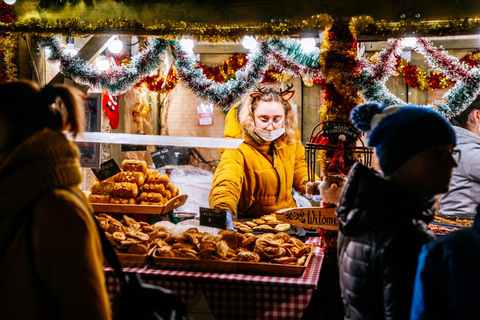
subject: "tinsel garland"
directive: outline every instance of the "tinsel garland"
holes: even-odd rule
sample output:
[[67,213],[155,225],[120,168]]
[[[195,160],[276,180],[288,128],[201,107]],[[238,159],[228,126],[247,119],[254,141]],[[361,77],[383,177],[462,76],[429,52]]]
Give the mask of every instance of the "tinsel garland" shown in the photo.
[[453,80],[457,80],[455,86],[445,93],[443,97],[445,102],[436,102],[438,111],[447,118],[453,117],[464,111],[475,99],[480,92],[480,68],[476,67],[470,69],[469,65],[450,55],[445,50],[439,50],[428,40],[420,38],[417,42],[415,49],[419,53],[423,54],[429,64],[437,70],[442,72]]
[[[0,36],[0,84],[11,82],[17,79],[16,53],[17,47],[17,37],[10,35]],[[2,1],[0,4],[0,23],[10,23],[15,20],[14,16],[14,12],[11,6]]]
[[211,79],[208,79],[200,68],[196,68],[194,55],[182,49],[180,44],[176,42],[173,47],[173,52],[178,74],[187,87],[191,89],[197,96],[204,100],[209,101],[225,111],[229,109],[233,104],[237,102],[248,92],[252,91],[261,80],[269,65],[268,58],[269,54],[266,43],[262,43],[250,52],[247,57],[248,61],[244,68],[236,72],[236,77],[228,80],[227,82],[220,84]]
[[439,71],[428,72],[421,68],[417,66],[409,64],[406,59],[402,59],[397,62],[396,67],[397,72],[403,76],[405,83],[411,87],[420,89],[421,90],[430,90],[443,89],[448,88],[453,86],[455,82],[445,77],[443,73]]
[[425,57],[428,64],[438,70],[443,72],[446,76],[452,80],[460,80],[464,79],[468,77],[469,71],[469,66],[465,63],[462,62],[457,58],[448,54],[445,50],[439,50],[429,41],[422,38],[418,38],[414,50],[421,54]]
[[175,43],[174,57],[179,75],[182,80],[198,97],[211,102],[226,112],[233,104],[237,102],[248,92],[254,89],[264,78],[267,71],[270,65],[299,74],[303,72],[307,74],[317,72],[322,68],[318,60],[319,54],[319,49],[307,54],[303,52],[298,43],[292,40],[276,39],[272,40],[266,40],[260,44],[247,55],[247,62],[244,68],[237,70],[235,77],[230,79],[224,83],[218,83],[213,80],[208,78],[199,68],[196,68],[196,62],[193,53],[185,52],[181,47],[179,43]]
[[162,94],[168,93],[175,87],[179,80],[177,76],[175,68],[172,67],[167,77],[155,75],[151,76],[147,76],[143,78],[140,82],[134,86],[139,87],[143,85],[147,87],[148,90]]
[[94,66],[85,60],[68,55],[60,45],[60,37],[52,37],[50,38],[38,38],[39,46],[44,49],[48,48],[51,52],[48,60],[54,62],[60,62],[60,72],[67,77],[78,83],[88,85],[92,87],[102,89],[113,95],[123,93],[140,81],[140,79],[151,74],[160,67],[162,60],[160,57],[165,51],[169,43],[165,40],[157,38],[149,38],[150,45],[145,49],[131,59],[130,65],[114,66],[107,71],[101,72],[97,70]]
[[[357,52],[357,46],[356,41],[349,29],[348,20],[344,19],[334,20],[333,26],[325,34],[322,44],[321,65],[323,65],[322,76],[315,75],[314,81],[320,84],[323,91],[324,99],[324,104],[320,109],[320,121],[330,121],[349,122],[349,115],[352,109],[362,101],[354,84],[354,79],[358,76],[359,70],[356,58]],[[319,150],[316,161],[320,164],[321,170],[325,173],[334,151],[329,151]],[[335,144],[332,140],[327,144]]]
[[12,6],[6,4],[5,2],[1,1],[0,4],[0,22],[6,24],[11,23],[15,21],[14,12],[12,8]]
[[[201,68],[208,79],[212,79],[216,82],[223,83],[231,79],[236,77],[236,72],[240,69],[244,67],[248,61],[247,55],[239,53],[235,53],[220,64],[209,67],[197,62],[197,67]],[[261,83],[273,83],[282,81],[284,69],[279,67],[270,66],[268,70],[266,71]]]
[[157,37],[169,40],[177,40],[183,37],[187,37],[197,42],[219,43],[224,42],[238,42],[248,35],[254,35],[261,39],[272,37],[283,37],[324,30],[332,24],[332,18],[326,14],[318,14],[302,21],[290,20],[279,23],[275,22],[266,23],[238,24],[220,26],[211,24],[195,23],[180,21],[165,20],[153,25],[145,25],[142,21],[135,19],[106,19],[95,21],[89,21],[77,18],[48,20],[44,19],[29,19],[6,24],[0,24],[0,33],[27,33],[44,37],[61,34],[73,37],[87,35],[145,35]]
[[437,102],[437,111],[439,112],[448,119],[458,115],[466,109],[476,98],[480,92],[480,68],[472,68],[469,73],[467,81],[460,80],[448,91],[444,94],[443,99],[447,102]]
[[386,39],[391,38],[400,38],[414,35],[418,37],[435,36],[447,36],[471,34],[477,34],[480,27],[480,18],[467,19],[456,19],[436,21],[424,21],[402,20],[398,22],[388,22],[384,20],[377,21],[373,18],[369,16],[358,16],[351,19],[350,27],[355,36],[359,39],[375,37],[377,39],[382,38]]
[[360,66],[361,72],[359,77],[354,80],[357,87],[366,101],[377,101],[386,105],[407,104],[403,100],[397,97],[392,93],[388,89],[385,84],[388,79],[392,74],[395,69],[395,62],[401,55],[402,48],[400,39],[389,39],[386,47],[379,55],[378,61],[374,64],[365,57],[360,58]]

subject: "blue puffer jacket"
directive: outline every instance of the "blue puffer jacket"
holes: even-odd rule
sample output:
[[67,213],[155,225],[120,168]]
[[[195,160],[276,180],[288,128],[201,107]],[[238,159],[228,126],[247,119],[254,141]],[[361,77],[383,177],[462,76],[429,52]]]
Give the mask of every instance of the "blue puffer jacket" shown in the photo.
[[477,213],[473,227],[450,234],[424,246],[419,260],[412,306],[411,320],[418,320],[423,319],[439,320],[443,319],[447,320],[476,320],[480,319],[480,308],[478,304],[480,299],[480,217]]
[[390,183],[373,170],[358,163],[351,170],[337,212],[340,230],[338,240],[340,284],[345,312],[345,319],[408,319],[409,315],[418,255],[422,246],[434,238],[433,233],[426,226],[433,218],[433,200],[422,202],[402,189]]

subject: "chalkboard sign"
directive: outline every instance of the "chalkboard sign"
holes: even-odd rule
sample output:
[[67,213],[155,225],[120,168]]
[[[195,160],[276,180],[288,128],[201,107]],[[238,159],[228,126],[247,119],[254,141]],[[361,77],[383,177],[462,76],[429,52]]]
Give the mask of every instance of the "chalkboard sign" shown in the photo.
[[[148,148],[144,145],[138,145],[122,144],[121,146],[121,150],[122,152],[139,151],[146,151],[147,149]],[[145,133],[140,133],[141,135],[145,135]]]
[[121,146],[121,150],[122,152],[137,151],[146,151],[147,149],[145,145],[132,145],[122,144]]
[[205,226],[213,227],[221,229],[226,229],[227,227],[226,214],[226,210],[206,208],[202,207],[200,207],[200,225]]
[[91,169],[99,181],[102,181],[108,178],[113,176],[118,173],[122,171],[116,163],[114,159],[111,159],[101,164],[101,168],[99,169]]
[[177,163],[177,159],[174,151],[172,147],[163,147],[158,150],[154,152],[150,153],[151,156],[155,166],[156,169],[169,165],[176,165]]

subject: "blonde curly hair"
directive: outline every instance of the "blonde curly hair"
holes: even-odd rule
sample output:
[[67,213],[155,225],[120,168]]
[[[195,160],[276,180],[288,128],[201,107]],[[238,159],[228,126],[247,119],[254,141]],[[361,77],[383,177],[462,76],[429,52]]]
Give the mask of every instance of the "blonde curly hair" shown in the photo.
[[254,96],[249,95],[241,104],[238,116],[238,121],[242,129],[244,136],[247,135],[254,138],[255,121],[254,120],[254,113],[260,101],[271,102],[280,102],[284,108],[285,114],[285,121],[284,123],[286,136],[292,141],[295,141],[295,138],[298,127],[296,114],[292,106],[289,101],[284,99],[282,95],[284,92],[274,87],[259,87],[255,92],[259,94]]

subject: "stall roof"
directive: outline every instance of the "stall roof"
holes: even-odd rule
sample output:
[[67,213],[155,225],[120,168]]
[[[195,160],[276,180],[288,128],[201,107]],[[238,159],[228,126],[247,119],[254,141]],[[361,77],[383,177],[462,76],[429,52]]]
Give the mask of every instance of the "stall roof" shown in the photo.
[[76,35],[81,34],[125,34],[152,35],[171,39],[189,36],[198,41],[215,42],[236,42],[247,34],[263,36],[300,36],[328,28],[334,18],[369,17],[357,21],[356,27],[360,35],[371,39],[404,36],[408,34],[429,35],[476,34],[480,27],[480,2],[476,0],[390,0],[386,1],[370,0],[323,0],[301,1],[279,0],[102,0],[18,0],[14,7],[17,23],[8,27],[0,25],[0,33],[11,32]]

